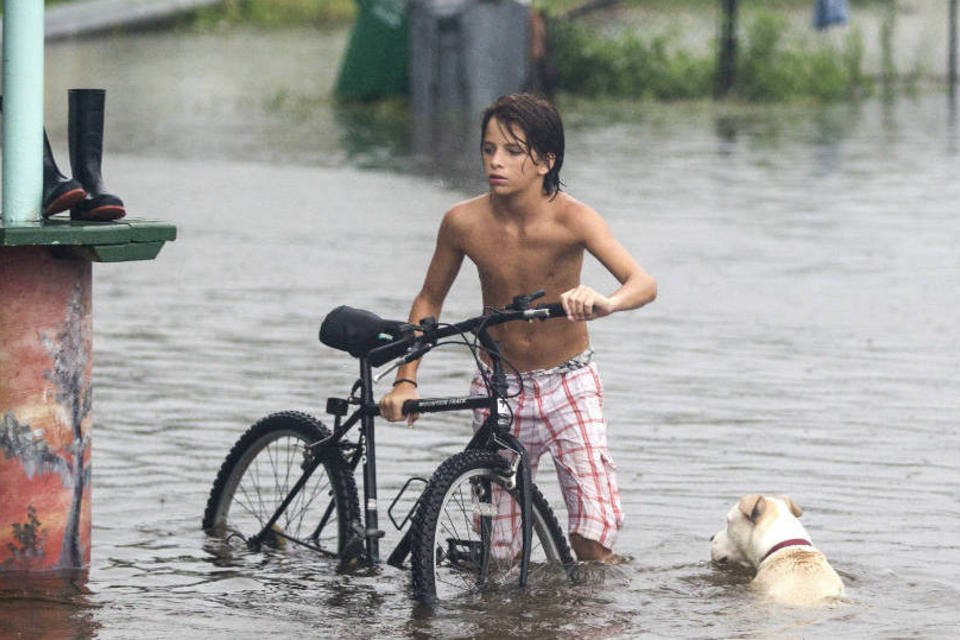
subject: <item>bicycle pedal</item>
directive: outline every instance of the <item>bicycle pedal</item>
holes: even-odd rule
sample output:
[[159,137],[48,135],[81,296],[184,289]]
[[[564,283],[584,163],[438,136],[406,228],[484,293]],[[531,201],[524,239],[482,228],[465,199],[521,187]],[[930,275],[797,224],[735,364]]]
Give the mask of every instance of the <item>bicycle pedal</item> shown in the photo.
[[354,531],[349,537],[345,543],[340,553],[340,561],[337,569],[338,573],[347,573],[351,572],[360,566],[363,557],[364,547],[364,539]]
[[262,543],[279,550],[285,550],[287,546],[287,542],[282,527],[275,523],[268,531],[261,541]]
[[362,562],[362,557],[358,555],[354,556],[341,558],[336,570],[338,574],[348,574],[353,572],[361,566]]

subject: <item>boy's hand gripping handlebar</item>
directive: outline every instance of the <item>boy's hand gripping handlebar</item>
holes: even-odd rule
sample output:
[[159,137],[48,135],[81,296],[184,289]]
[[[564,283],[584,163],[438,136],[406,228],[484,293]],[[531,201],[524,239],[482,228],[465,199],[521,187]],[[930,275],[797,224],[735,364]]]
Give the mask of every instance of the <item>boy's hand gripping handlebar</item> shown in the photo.
[[[515,297],[511,304],[488,315],[479,316],[451,325],[440,328],[432,317],[422,320],[419,326],[421,333],[410,345],[407,353],[397,360],[395,364],[377,376],[377,380],[396,367],[413,361],[421,357],[434,348],[439,340],[453,335],[517,320],[545,320],[550,318],[567,317],[562,305],[558,302],[534,307],[530,307],[530,302],[545,295],[542,289],[533,293]],[[404,401],[402,408],[402,414],[439,412],[462,409],[486,408],[488,401],[486,397],[474,397],[442,398],[427,398]]]

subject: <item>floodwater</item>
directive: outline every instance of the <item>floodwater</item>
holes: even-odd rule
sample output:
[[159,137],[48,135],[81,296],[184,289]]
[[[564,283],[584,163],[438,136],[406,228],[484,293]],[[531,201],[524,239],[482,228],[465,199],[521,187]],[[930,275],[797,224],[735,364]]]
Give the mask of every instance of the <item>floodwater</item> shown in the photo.
[[[207,495],[222,458],[247,425],[269,412],[295,408],[322,415],[326,395],[345,394],[355,374],[353,360],[318,344],[316,333],[324,314],[339,303],[369,308],[389,317],[403,317],[422,277],[440,216],[448,205],[482,190],[481,177],[423,164],[391,109],[342,112],[327,100],[345,34],[306,32],[263,35],[233,32],[209,35],[150,34],[47,46],[47,124],[64,167],[67,87],[107,87],[106,184],[124,198],[132,216],[173,221],[180,234],[153,262],[95,265],[94,543],[90,571],[69,585],[8,588],[0,594],[0,636],[47,638],[199,638],[328,637],[351,638],[954,638],[960,628],[960,555],[956,532],[960,517],[960,216],[960,134],[943,95],[828,107],[735,108],[567,103],[568,152],[563,175],[569,191],[602,211],[616,234],[659,281],[660,297],[651,307],[597,321],[590,329],[607,389],[607,414],[628,519],[616,547],[632,560],[618,567],[588,567],[585,583],[553,591],[503,594],[422,610],[409,598],[407,573],[388,566],[354,575],[337,575],[330,561],[243,555],[224,561],[199,528]],[[747,589],[748,576],[718,571],[709,564],[709,539],[740,494],[785,492],[804,508],[806,528],[847,583],[848,599],[832,608],[795,609],[758,603]],[[386,424],[378,430],[382,509],[409,475],[425,475],[468,440],[467,415],[423,417],[413,430]],[[422,367],[424,394],[461,394],[470,376],[467,354],[433,354]],[[445,308],[446,319],[478,311],[474,269],[466,264]],[[602,290],[615,286],[600,266],[588,264],[584,280]],[[551,468],[543,465],[540,483],[562,513]],[[387,551],[400,536],[387,521]]]

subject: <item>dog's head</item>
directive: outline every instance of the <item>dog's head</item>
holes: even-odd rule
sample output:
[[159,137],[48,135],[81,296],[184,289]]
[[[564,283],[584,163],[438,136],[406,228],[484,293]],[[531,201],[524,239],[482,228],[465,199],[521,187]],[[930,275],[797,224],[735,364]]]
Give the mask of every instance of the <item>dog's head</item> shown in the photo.
[[725,526],[711,538],[711,558],[714,563],[720,565],[740,565],[750,567],[756,567],[769,549],[780,541],[788,538],[809,537],[798,519],[803,510],[787,496],[771,497],[754,494],[742,497],[727,513]]

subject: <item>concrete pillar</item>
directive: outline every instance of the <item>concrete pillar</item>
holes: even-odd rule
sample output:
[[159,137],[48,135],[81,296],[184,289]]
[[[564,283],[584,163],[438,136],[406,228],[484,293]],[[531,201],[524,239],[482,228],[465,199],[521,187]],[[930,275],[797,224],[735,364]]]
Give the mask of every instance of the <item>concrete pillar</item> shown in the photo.
[[0,247],[0,410],[0,573],[82,568],[90,563],[91,537],[91,384],[92,364],[91,261],[76,259],[55,259],[47,246]]

